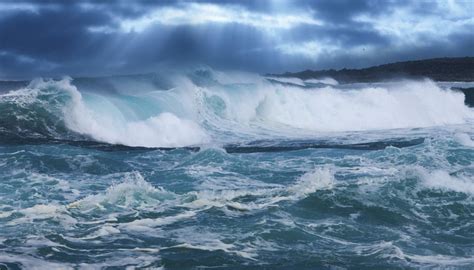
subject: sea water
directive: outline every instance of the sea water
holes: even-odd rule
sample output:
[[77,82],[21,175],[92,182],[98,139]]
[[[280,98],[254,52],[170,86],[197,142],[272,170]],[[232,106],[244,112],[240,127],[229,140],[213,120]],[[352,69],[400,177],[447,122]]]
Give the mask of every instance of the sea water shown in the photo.
[[218,269],[334,269],[441,268],[472,269],[474,265],[474,110],[464,105],[464,94],[449,90],[449,83],[440,84],[429,80],[400,80],[382,83],[339,85],[332,79],[310,80],[267,78],[253,74],[222,72],[202,69],[181,73],[89,78],[36,79],[16,89],[6,89],[0,93],[0,269],[95,269],[99,268]]

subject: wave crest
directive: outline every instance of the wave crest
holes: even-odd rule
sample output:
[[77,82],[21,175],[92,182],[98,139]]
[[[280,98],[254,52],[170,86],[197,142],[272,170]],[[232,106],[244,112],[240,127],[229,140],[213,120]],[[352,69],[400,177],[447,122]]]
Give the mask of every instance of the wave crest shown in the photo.
[[[58,139],[90,139],[107,143],[149,147],[178,147],[211,143],[221,144],[262,139],[315,137],[315,133],[415,128],[465,123],[474,117],[472,109],[465,106],[463,94],[443,89],[432,81],[403,81],[381,84],[327,85],[317,87],[312,84],[301,86],[294,84],[280,84],[268,81],[261,77],[242,74],[235,75],[212,72],[198,72],[190,75],[173,77],[174,87],[165,90],[159,89],[135,90],[131,82],[126,83],[129,90],[106,92],[78,89],[70,77],[59,80],[34,80],[25,88],[0,95],[0,105],[2,125],[0,132],[11,137]],[[145,79],[140,76],[140,83]],[[79,80],[77,85],[83,85]]]

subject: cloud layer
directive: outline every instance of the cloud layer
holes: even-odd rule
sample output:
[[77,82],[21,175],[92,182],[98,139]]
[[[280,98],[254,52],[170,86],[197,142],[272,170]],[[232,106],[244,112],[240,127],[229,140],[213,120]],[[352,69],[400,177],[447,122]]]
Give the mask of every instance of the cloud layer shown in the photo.
[[394,61],[447,56],[474,56],[474,1],[469,0],[411,1],[353,1],[349,0],[303,1],[159,1],[155,3],[148,1],[88,2],[39,1],[35,2],[10,2],[0,3],[0,78],[22,78],[35,76],[76,75],[96,75],[152,71],[161,65],[194,63],[205,64],[216,68],[239,69],[261,72],[275,72],[327,68],[360,67]]

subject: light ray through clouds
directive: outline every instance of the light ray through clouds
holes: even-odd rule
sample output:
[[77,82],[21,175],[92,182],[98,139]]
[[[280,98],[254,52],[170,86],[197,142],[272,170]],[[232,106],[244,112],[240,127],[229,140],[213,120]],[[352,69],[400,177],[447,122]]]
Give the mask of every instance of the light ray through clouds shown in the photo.
[[[22,77],[36,75],[103,73],[123,73],[153,70],[158,63],[187,61],[208,65],[216,68],[241,69],[266,73],[310,69],[358,67],[419,58],[474,55],[474,0],[406,1],[370,1],[333,0],[269,1],[204,0],[200,1],[171,1],[101,2],[21,1],[0,3],[0,77]],[[36,68],[34,63],[50,63]]]

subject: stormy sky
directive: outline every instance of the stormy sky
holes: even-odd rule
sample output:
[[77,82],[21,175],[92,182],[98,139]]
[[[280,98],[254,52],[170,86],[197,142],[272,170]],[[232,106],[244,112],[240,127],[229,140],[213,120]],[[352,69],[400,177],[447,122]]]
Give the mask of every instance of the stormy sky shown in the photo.
[[243,1],[41,1],[33,2],[11,1],[0,1],[0,79],[8,79],[63,75],[82,76],[135,73],[152,71],[167,65],[203,64],[214,68],[252,71],[260,73],[350,67],[362,67],[396,61],[449,56],[474,56],[474,0],[407,1],[399,0],[362,1],[352,0],[303,1],[291,0],[267,0]]

